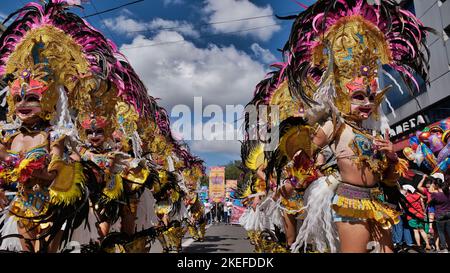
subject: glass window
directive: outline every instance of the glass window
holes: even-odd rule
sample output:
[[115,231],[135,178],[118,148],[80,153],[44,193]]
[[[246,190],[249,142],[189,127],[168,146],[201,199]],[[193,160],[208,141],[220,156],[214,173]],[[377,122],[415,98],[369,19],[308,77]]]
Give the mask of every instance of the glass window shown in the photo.
[[[384,75],[380,82],[380,86],[383,87],[391,85],[393,87],[387,92],[386,96],[394,110],[399,108],[408,102],[414,99],[422,93],[426,92],[427,88],[425,81],[418,75],[414,73],[414,77],[417,82],[419,86],[420,90],[417,90],[415,85],[411,80],[411,88],[407,86],[407,85],[402,78],[399,73],[388,66],[383,66],[383,69],[390,75]],[[386,102],[383,102],[382,107],[383,107],[383,111],[387,114],[391,113],[391,109]]]

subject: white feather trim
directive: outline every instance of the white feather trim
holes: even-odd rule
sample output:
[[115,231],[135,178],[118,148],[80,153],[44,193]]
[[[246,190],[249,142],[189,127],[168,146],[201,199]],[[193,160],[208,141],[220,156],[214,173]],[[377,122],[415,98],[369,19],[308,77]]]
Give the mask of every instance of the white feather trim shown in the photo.
[[[13,234],[18,234],[17,221],[14,217],[8,215],[7,209],[0,218],[0,223],[3,223],[3,227],[0,229],[0,233],[1,237]],[[19,238],[15,237],[11,237],[13,238],[9,238],[5,239],[1,242],[0,249],[3,250],[14,251],[18,251],[16,252],[22,251],[22,246]]]
[[306,215],[300,228],[295,242],[291,248],[293,252],[297,252],[301,246],[306,247],[308,243],[313,244],[319,252],[325,252],[327,251],[336,252],[338,248],[338,236],[336,227],[333,221],[331,203],[336,189],[339,182],[333,175],[328,177],[322,177],[313,182],[307,189],[304,196],[305,212]]
[[89,231],[88,227],[83,224],[75,230],[72,236],[72,241],[78,242],[80,244],[87,244],[91,241],[94,242],[98,240],[99,240],[99,236],[98,231],[96,227],[97,219],[94,213],[92,208],[90,208],[88,216],[88,222],[90,229]]
[[156,202],[150,190],[145,189],[139,200],[136,217],[137,215],[136,223],[137,231],[140,231],[149,228],[158,224],[158,218],[156,215],[154,208]]

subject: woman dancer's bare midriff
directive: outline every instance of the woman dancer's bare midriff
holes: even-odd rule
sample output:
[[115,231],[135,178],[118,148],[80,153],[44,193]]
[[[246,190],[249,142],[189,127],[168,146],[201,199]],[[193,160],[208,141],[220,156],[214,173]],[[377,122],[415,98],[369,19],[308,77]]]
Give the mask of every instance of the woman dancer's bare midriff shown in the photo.
[[374,174],[368,167],[364,165],[360,166],[355,163],[351,158],[343,158],[337,160],[339,170],[341,177],[341,181],[344,183],[350,184],[361,187],[365,187],[370,188],[376,186],[379,182],[379,174]]

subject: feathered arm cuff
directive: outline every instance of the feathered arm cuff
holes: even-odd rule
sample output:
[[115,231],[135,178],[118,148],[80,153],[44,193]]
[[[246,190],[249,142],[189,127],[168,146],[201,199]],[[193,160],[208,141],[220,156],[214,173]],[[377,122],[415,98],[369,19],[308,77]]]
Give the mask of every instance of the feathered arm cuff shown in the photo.
[[[384,174],[383,175],[382,182],[387,185],[390,186],[394,186],[396,185],[398,180],[401,176],[405,175],[409,168],[409,166],[408,162],[404,159],[398,158],[397,162],[392,166],[393,165],[388,165],[386,170]],[[386,162],[388,164],[389,164],[387,160]]]

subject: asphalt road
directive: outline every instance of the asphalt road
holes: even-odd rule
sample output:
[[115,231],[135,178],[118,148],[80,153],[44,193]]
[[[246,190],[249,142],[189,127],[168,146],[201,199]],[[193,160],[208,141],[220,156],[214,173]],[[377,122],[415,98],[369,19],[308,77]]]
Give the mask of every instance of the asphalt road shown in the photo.
[[[253,253],[254,248],[246,238],[248,233],[239,225],[228,225],[221,223],[218,223],[207,226],[205,240],[202,242],[194,242],[187,232],[183,240],[183,248],[182,252],[189,253]],[[163,249],[157,240],[152,246],[150,253],[161,253]],[[404,253],[419,253],[417,249],[412,248],[400,251]]]
[[[246,238],[247,236],[246,231],[241,226],[235,225],[227,225],[219,222],[218,224],[208,225],[206,231],[205,240],[202,242],[194,242],[187,232],[183,240],[183,248],[182,252],[191,253],[253,253],[253,247]],[[161,253],[163,249],[157,240],[152,246],[150,253]]]

